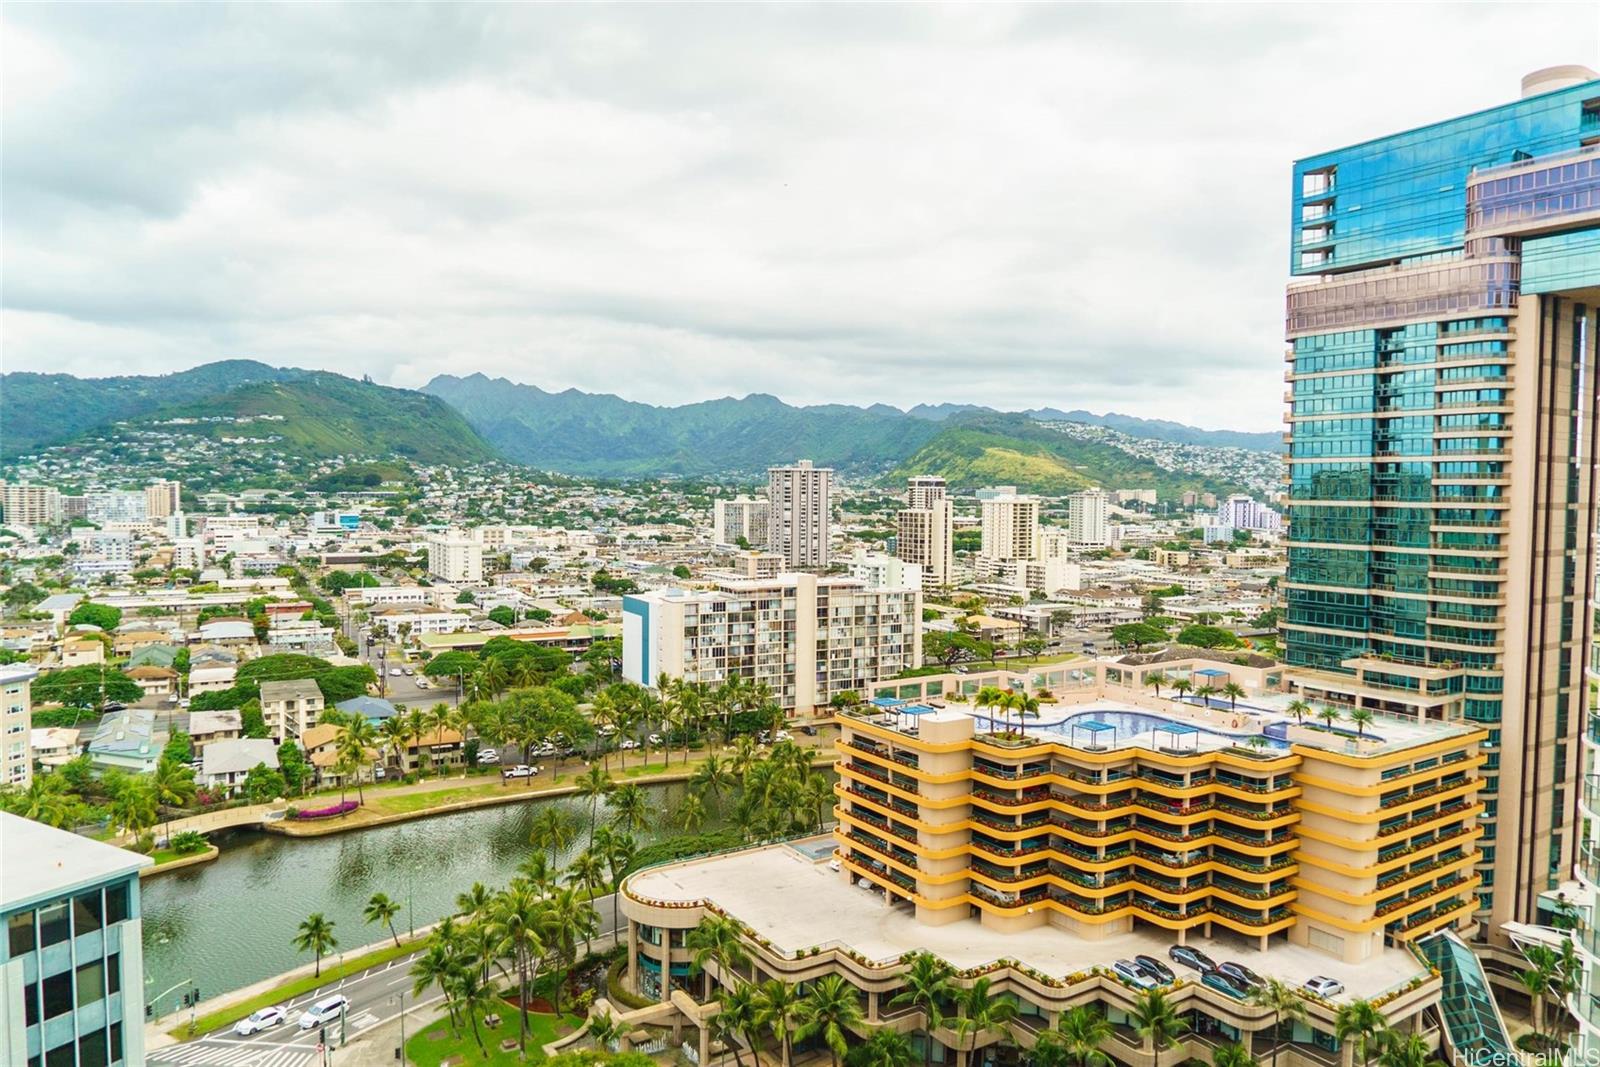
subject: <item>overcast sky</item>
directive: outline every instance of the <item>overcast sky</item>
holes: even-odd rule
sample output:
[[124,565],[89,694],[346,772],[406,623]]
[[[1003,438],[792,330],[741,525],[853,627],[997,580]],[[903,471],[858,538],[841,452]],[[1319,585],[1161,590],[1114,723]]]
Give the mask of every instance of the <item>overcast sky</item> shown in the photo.
[[414,388],[437,374],[482,372],[552,389],[574,387],[663,404],[764,391],[794,402],[978,402],[1000,407],[1085,407],[1247,429],[1275,429],[1282,414],[1282,323],[1291,163],[1295,157],[1516,98],[1521,74],[1556,62],[1600,63],[1600,6],[1365,6],[650,6],[6,5],[3,14],[3,366],[86,375],[165,372],[228,356],[327,369]]

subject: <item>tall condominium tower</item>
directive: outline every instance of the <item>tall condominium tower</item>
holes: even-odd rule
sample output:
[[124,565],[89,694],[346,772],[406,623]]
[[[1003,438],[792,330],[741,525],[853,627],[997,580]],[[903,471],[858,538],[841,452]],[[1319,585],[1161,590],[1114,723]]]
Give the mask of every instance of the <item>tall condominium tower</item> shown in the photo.
[[1040,500],[1034,496],[1007,494],[981,500],[981,531],[980,554],[984,559],[1000,561],[1033,560],[1041,557],[1039,528]]
[[1109,544],[1108,497],[1102,489],[1092,488],[1075,493],[1068,497],[1068,537],[1073,543],[1100,546]]
[[153,482],[145,488],[146,511],[149,519],[164,519],[181,511],[181,482],[163,479]]
[[953,505],[948,496],[946,480],[932,475],[909,478],[906,496],[906,507],[897,513],[896,553],[901,560],[920,564],[924,589],[934,589],[951,583],[954,565],[953,548]]
[[765,545],[767,541],[769,506],[767,501],[741,495],[732,500],[719,500],[714,505],[713,528],[713,539],[715,543],[733,545],[743,539],[748,545]]
[[767,548],[785,556],[786,566],[791,569],[821,569],[828,567],[831,526],[831,489],[833,470],[829,468],[814,468],[810,460],[801,460],[794,466],[768,468],[768,495]]
[[1595,577],[1597,309],[1600,304],[1600,81],[1592,70],[1567,67],[1530,74],[1516,102],[1312,156],[1293,167],[1291,283],[1287,295],[1290,523],[1283,638],[1291,685],[1312,701],[1429,719],[1465,718],[1489,729],[1483,780],[1478,898],[1487,936],[1503,944],[1505,922],[1532,921],[1579,858],[1578,826],[1600,825],[1578,786],[1591,752],[1580,748],[1586,700],[1583,678]]

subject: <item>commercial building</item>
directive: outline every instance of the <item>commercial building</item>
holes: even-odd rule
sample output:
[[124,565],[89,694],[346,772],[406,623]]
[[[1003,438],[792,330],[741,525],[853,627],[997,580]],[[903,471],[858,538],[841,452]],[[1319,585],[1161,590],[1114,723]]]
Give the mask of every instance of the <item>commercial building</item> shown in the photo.
[[1041,554],[1039,519],[1041,501],[1036,497],[1027,495],[1003,494],[980,500],[981,522],[980,556],[989,560],[1006,561],[1039,559]]
[[1578,849],[1584,663],[1593,616],[1585,606],[1594,588],[1597,432],[1594,410],[1600,375],[1595,349],[1600,297],[1600,79],[1581,67],[1530,74],[1518,101],[1302,159],[1293,167],[1290,285],[1286,307],[1290,393],[1288,562],[1282,631],[1290,684],[1315,701],[1435,719],[1464,719],[1486,728],[1496,764],[1486,777],[1479,901],[1489,936],[1502,943],[1505,922],[1535,922],[1542,898],[1572,871]]
[[1067,533],[1069,540],[1076,544],[1099,547],[1110,544],[1109,513],[1109,500],[1104,491],[1097,487],[1069,495],[1067,503],[1068,516]]
[[809,460],[801,460],[794,466],[768,468],[768,523],[766,544],[769,550],[782,554],[790,570],[822,570],[829,565],[831,530],[831,497],[833,469],[815,468]]
[[0,849],[8,859],[0,867],[0,919],[7,933],[0,947],[0,1062],[21,1067],[135,1067],[144,1063],[144,989],[138,871],[152,863],[151,858],[6,813],[0,813]]
[[427,540],[428,562],[429,573],[437,579],[453,583],[477,583],[483,580],[483,544],[475,538],[459,533],[449,533],[431,537]]
[[717,545],[736,545],[742,542],[749,546],[764,546],[768,540],[769,505],[767,501],[741,495],[732,500],[717,500],[713,509],[713,540]]
[[954,572],[953,537],[953,503],[949,498],[945,479],[933,476],[920,476],[909,479],[906,495],[906,507],[897,513],[896,554],[900,559],[920,566],[924,589],[931,590],[952,584]]
[[53,487],[23,483],[0,483],[0,511],[5,522],[17,525],[50,525],[63,521],[63,510],[59,491]]
[[787,572],[771,580],[722,581],[712,590],[663,589],[623,598],[623,675],[632,682],[653,686],[660,675],[714,686],[735,678],[765,684],[784,709],[809,712],[843,691],[863,692],[878,682],[921,664],[921,593],[919,587],[869,589],[857,579]]
[[182,512],[181,497],[181,483],[173,480],[158,480],[145,487],[145,505],[147,517],[152,520],[163,520]]
[[0,665],[0,784],[26,789],[32,781],[31,716],[31,683],[39,672],[25,664]]
[[[1344,988],[1326,997],[1304,993],[1305,1018],[1284,1034],[1279,1063],[1295,1067],[1348,1063],[1333,1021],[1342,1005],[1357,997],[1371,1001],[1396,1029],[1465,1056],[1509,1048],[1492,1001],[1468,1018],[1468,997],[1485,979],[1456,933],[1472,927],[1484,730],[1474,726],[1384,718],[1360,737],[1267,711],[1206,709],[1148,698],[1141,669],[1091,661],[1035,719],[881,698],[862,712],[841,715],[838,826],[832,837],[731,852],[638,872],[624,881],[620,905],[629,922],[626,980],[638,994],[672,1003],[690,1024],[733,975],[691,971],[686,936],[707,913],[732,918],[749,961],[739,977],[801,982],[836,974],[855,987],[865,1007],[857,1038],[883,1025],[916,1034],[935,1062],[993,1063],[1003,1041],[1027,1047],[1070,1006],[1098,1004],[1114,1028],[1101,1050],[1118,1064],[1148,1067],[1151,1055],[1129,1016],[1140,991],[1112,971],[1114,962],[1184,944],[1299,989],[1314,975],[1335,978]],[[1016,998],[1016,1021],[980,1036],[968,1055],[956,1028],[893,1001],[918,953],[945,960],[959,989],[986,977],[995,995]],[[1190,980],[1167,993],[1189,1024],[1169,1058],[1206,1060],[1224,1043],[1273,1048],[1274,1017],[1245,998],[1177,969]],[[1026,672],[1010,684],[1030,689]]]

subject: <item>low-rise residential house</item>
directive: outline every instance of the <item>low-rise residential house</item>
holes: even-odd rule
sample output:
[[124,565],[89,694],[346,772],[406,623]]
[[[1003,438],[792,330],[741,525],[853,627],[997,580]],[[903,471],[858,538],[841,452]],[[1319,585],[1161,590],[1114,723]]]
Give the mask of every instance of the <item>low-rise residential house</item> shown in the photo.
[[256,644],[256,636],[254,627],[248,620],[219,618],[208,621],[198,627],[197,640],[234,648]]
[[127,668],[143,666],[173,667],[180,646],[169,643],[155,643],[142,646],[128,656]]
[[188,718],[188,731],[194,751],[198,755],[209,745],[215,742],[236,739],[242,736],[242,713],[238,710],[193,711]]
[[202,644],[191,647],[190,654],[191,675],[195,669],[214,666],[237,666],[238,654],[234,650],[217,645]]
[[399,762],[404,773],[412,773],[423,769],[432,770],[441,766],[459,769],[465,762],[464,737],[459,731],[446,728],[438,728],[424,731],[420,738],[410,738],[400,756]]
[[187,694],[191,696],[201,693],[226,690],[233,687],[236,678],[237,668],[230,664],[196,668],[192,666],[188,678]]
[[102,641],[95,637],[69,637],[61,643],[61,667],[66,668],[89,665],[97,665],[105,662],[105,647]]
[[129,669],[124,672],[130,679],[137,683],[147,696],[166,696],[175,692],[178,675],[176,671],[169,667],[147,666],[140,666]]
[[264,764],[270,769],[278,769],[277,745],[269,739],[237,738],[215,742],[206,746],[202,756],[201,770],[197,776],[197,784],[210,789],[224,788],[232,789],[240,785],[254,767]]
[[108,713],[102,718],[88,746],[88,752],[93,766],[100,770],[118,769],[138,774],[153,771],[160,757],[167,738],[165,734],[156,730],[154,711],[134,707]]
[[412,637],[433,633],[450,633],[464,628],[470,623],[470,616],[455,611],[423,610],[410,610],[403,608],[390,608],[374,612],[372,616],[372,627],[375,632],[384,633],[392,637],[404,633]]
[[[313,727],[301,738],[306,757],[315,770],[316,782],[319,786],[354,784],[357,776],[351,775],[348,782],[344,782],[345,775],[340,771],[341,755],[339,743],[344,731],[338,726],[329,724]],[[368,748],[367,753],[368,763],[359,776],[362,781],[373,781],[373,769],[381,762],[381,752]]]
[[339,702],[336,706],[339,711],[347,715],[359,715],[376,725],[381,724],[384,720],[394,717],[398,712],[397,707],[389,701],[377,697],[361,696]]
[[134,630],[116,633],[113,637],[112,653],[119,657],[130,656],[141,649],[149,646],[169,644],[171,635],[168,631],[148,630]]
[[34,613],[41,613],[50,615],[57,632],[65,625],[65,620],[85,597],[84,593],[71,592],[54,594],[32,606],[29,610]]
[[34,759],[45,767],[57,767],[75,758],[80,752],[80,730],[67,727],[43,727],[30,730],[30,745]]
[[313,679],[262,682],[260,686],[260,701],[263,718],[270,736],[276,742],[300,738],[308,728],[316,725],[326,705],[322,692]]

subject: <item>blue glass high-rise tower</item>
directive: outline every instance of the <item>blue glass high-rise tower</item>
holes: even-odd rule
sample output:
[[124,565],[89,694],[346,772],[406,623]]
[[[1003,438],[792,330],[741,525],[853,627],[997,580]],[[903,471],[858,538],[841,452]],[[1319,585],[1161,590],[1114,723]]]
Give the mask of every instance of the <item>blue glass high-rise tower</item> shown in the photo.
[[[1388,714],[1478,720],[1490,729],[1482,796],[1478,915],[1492,940],[1509,920],[1530,921],[1587,851],[1578,837],[1588,815],[1581,807],[1588,741],[1584,680],[1595,578],[1597,311],[1600,306],[1600,75],[1564,66],[1530,75],[1517,102],[1306,158],[1294,164],[1291,256],[1286,331],[1290,343],[1289,556],[1281,631],[1292,684],[1309,701]],[[1429,891],[1428,864],[1451,855],[1444,832],[1464,824],[1448,803],[1416,807],[1408,796],[1401,819],[1438,818],[1440,847],[1401,868],[1418,872],[1398,885],[1408,898]],[[1378,853],[1383,873],[1351,890],[1384,894],[1394,863]]]

